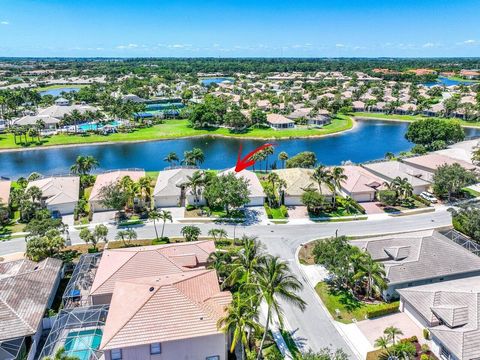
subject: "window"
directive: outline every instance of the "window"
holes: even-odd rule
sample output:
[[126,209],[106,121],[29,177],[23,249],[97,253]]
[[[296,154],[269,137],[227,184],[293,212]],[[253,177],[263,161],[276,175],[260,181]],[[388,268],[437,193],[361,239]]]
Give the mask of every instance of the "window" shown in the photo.
[[153,355],[157,354],[161,354],[161,344],[159,343],[153,343],[155,344],[150,344],[150,354]]
[[122,353],[121,349],[112,349],[110,353],[111,357],[111,360],[121,360],[122,358]]
[[216,355],[212,356],[210,356],[206,357],[206,360],[220,360],[220,356]]

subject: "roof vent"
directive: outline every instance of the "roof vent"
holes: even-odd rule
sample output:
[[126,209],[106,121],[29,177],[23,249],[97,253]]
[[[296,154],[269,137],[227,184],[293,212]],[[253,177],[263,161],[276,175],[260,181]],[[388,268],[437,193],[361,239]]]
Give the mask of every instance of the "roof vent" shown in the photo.
[[154,290],[154,287],[150,287],[149,290],[151,292],[155,291]]

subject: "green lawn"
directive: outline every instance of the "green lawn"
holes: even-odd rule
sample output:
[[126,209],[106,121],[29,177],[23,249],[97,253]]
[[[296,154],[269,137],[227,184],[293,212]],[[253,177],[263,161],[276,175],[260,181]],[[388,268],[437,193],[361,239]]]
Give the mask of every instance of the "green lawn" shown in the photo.
[[34,90],[39,91],[45,91],[54,89],[65,88],[80,88],[88,86],[88,85],[83,84],[79,85],[75,84],[55,84],[57,85],[52,85],[35,88]]
[[107,135],[92,134],[76,135],[59,134],[50,137],[42,138],[40,143],[34,142],[27,144],[15,144],[13,134],[0,134],[0,149],[20,148],[42,146],[53,146],[58,145],[98,143],[107,142],[138,141],[168,139],[206,135],[235,137],[238,138],[246,138],[251,137],[269,139],[304,137],[326,135],[350,129],[353,125],[353,121],[351,117],[340,115],[332,121],[332,123],[320,129],[314,129],[302,128],[286,130],[260,129],[250,129],[245,132],[239,133],[233,133],[229,130],[224,128],[198,129],[191,128],[187,120],[168,120],[164,123],[147,128],[138,129],[130,133],[118,133]]
[[[315,290],[330,313],[337,321],[344,323],[351,323],[354,318],[358,321],[364,320],[368,311],[375,310],[384,307],[385,303],[375,304],[366,304],[357,300],[349,293],[341,291],[336,291],[330,288],[328,284],[324,282],[320,282],[316,287]],[[337,316],[336,309],[340,310],[340,316]]]
[[[421,115],[406,115],[388,114],[378,113],[360,112],[356,112],[352,115],[359,118],[363,117],[368,118],[383,120],[393,120],[404,121],[409,122],[417,120],[432,118],[433,117],[429,117]],[[462,126],[469,127],[480,127],[480,122],[468,121],[463,120],[456,118],[438,118],[441,119],[445,119],[456,120],[460,122]]]
[[458,81],[474,83],[479,82],[479,80],[464,79],[464,78],[457,76],[450,76],[452,77],[448,77],[448,79],[454,81]]

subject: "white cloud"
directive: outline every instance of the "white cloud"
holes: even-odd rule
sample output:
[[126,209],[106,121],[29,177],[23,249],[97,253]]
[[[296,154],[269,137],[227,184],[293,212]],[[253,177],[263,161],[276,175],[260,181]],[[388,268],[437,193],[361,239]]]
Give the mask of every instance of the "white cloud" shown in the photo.
[[11,23],[9,21],[3,20],[5,21],[1,21],[0,24],[3,25],[8,25]]
[[344,45],[346,44],[338,43],[334,46],[338,48],[342,48],[347,47]]
[[436,46],[434,43],[428,42],[424,44],[421,46],[424,48],[432,48]]
[[117,46],[117,49],[134,49],[140,47],[138,46],[140,45],[136,44],[130,43],[132,44],[125,45],[121,45]]
[[464,45],[473,46],[471,45],[476,45],[480,44],[480,42],[476,40],[470,39],[469,40],[465,40],[463,43]]
[[169,48],[175,48],[177,49],[188,48],[192,46],[191,44],[171,44],[173,45],[168,45]]

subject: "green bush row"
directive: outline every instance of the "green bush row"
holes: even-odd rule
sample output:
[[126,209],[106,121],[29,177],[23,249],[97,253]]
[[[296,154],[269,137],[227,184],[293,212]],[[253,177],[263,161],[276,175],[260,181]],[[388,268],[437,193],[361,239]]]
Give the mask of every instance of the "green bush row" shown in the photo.
[[372,319],[378,317],[398,312],[399,305],[397,301],[396,303],[393,303],[385,304],[380,307],[373,309],[367,311],[366,315],[368,319]]

